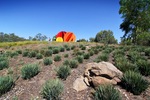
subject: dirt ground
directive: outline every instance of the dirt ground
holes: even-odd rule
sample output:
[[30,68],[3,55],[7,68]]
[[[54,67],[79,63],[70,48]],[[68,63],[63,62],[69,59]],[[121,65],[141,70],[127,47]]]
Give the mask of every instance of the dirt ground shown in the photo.
[[[17,98],[19,100],[44,100],[40,92],[44,83],[48,80],[57,78],[55,70],[58,67],[62,64],[64,60],[68,59],[72,59],[75,57],[72,55],[73,51],[74,50],[70,50],[70,51],[61,52],[58,54],[62,56],[62,60],[58,62],[54,62],[54,63],[48,66],[45,66],[43,63],[43,59],[37,60],[36,58],[22,57],[22,55],[17,56],[10,59],[10,63],[9,65],[10,67],[13,71],[14,77],[17,77],[17,79],[13,88],[8,92],[4,94],[0,97],[0,100],[17,100],[14,98]],[[83,91],[78,92],[73,89],[73,82],[84,73],[85,65],[88,63],[93,62],[93,61],[97,56],[99,54],[94,54],[94,55],[89,58],[91,59],[84,60],[84,62],[83,63],[78,65],[78,67],[71,70],[71,75],[68,76],[66,80],[62,80],[62,81],[64,84],[64,90],[62,94],[61,95],[61,99],[64,100],[93,100],[92,93],[95,90],[91,87]],[[39,63],[40,67],[41,65],[41,69],[40,73],[29,80],[25,80],[21,78],[20,70],[24,64],[28,64],[26,63]],[[131,93],[122,88],[118,85],[116,85],[115,88],[116,88],[121,92],[123,100],[150,100],[150,88],[149,88],[144,92],[140,95],[134,95]],[[50,44],[46,45],[35,45],[37,46],[30,45],[22,47],[18,47],[10,48],[13,50],[20,48],[23,50],[27,48],[39,49],[45,47],[49,46]],[[7,75],[8,71],[7,69],[2,69],[4,70],[0,70],[0,76]],[[111,52],[109,59],[109,62],[113,63],[113,59],[112,54]],[[64,58],[63,54],[69,54],[69,56],[68,58]],[[146,80],[147,78],[150,82],[150,77],[146,77]],[[94,45],[88,45],[89,47]],[[55,54],[53,54],[52,57],[53,58]]]

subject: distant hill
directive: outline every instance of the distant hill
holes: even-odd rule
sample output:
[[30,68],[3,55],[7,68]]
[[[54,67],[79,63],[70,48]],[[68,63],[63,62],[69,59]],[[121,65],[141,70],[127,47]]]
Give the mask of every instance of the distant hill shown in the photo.
[[22,37],[17,36],[13,33],[8,34],[6,33],[0,32],[0,42],[12,42],[23,41],[28,40]]

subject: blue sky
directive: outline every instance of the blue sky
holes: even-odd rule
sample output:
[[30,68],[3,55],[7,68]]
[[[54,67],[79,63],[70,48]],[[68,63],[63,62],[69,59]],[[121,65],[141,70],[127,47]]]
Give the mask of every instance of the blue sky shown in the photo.
[[97,33],[101,31],[102,30],[112,30],[116,39],[120,42],[120,37],[123,37],[123,33],[121,29],[119,29],[119,27],[122,22],[121,16],[118,12],[120,7],[119,4],[119,0],[0,0],[0,32],[9,33],[14,33],[19,36],[22,37],[27,38],[30,36],[34,37],[37,33],[42,33],[42,34],[52,38],[55,35],[60,31],[62,31],[73,32],[76,36],[77,40],[82,38],[87,39],[91,37],[95,37]]

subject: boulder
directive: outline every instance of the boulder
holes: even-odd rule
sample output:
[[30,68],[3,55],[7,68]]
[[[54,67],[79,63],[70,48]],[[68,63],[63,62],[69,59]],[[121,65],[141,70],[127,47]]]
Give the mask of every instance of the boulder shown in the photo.
[[84,81],[84,77],[82,75],[79,79],[78,77],[73,84],[73,90],[74,88],[77,92],[87,89],[88,87]]
[[123,75],[123,73],[119,70],[112,64],[108,62],[106,62],[102,61],[104,62],[94,63],[90,63],[86,64],[86,68],[84,73],[84,77],[87,77],[88,81],[93,83],[94,86],[97,86],[97,84],[103,84],[108,83],[113,84],[117,84],[117,82],[121,82],[120,78],[121,79]]
[[98,87],[99,85],[106,84],[117,84],[117,82],[113,80],[108,79],[104,77],[98,76],[92,78],[92,82],[94,86],[94,87]]

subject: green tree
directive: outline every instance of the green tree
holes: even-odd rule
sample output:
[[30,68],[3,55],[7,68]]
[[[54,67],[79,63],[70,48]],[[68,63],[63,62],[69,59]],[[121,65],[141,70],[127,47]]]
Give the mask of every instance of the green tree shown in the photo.
[[89,39],[90,42],[94,42],[95,40],[95,38],[91,37]]
[[96,42],[107,44],[116,44],[117,42],[118,41],[114,38],[113,33],[112,31],[108,30],[104,30],[102,31],[101,31],[96,34],[95,41]]
[[121,29],[125,32],[123,36],[123,38],[130,38],[134,44],[135,43],[137,42],[137,36],[138,34],[142,34],[142,32],[147,32],[150,28],[150,0],[120,0],[120,5],[119,14],[121,14],[123,19],[123,21],[120,25],[120,29]]

